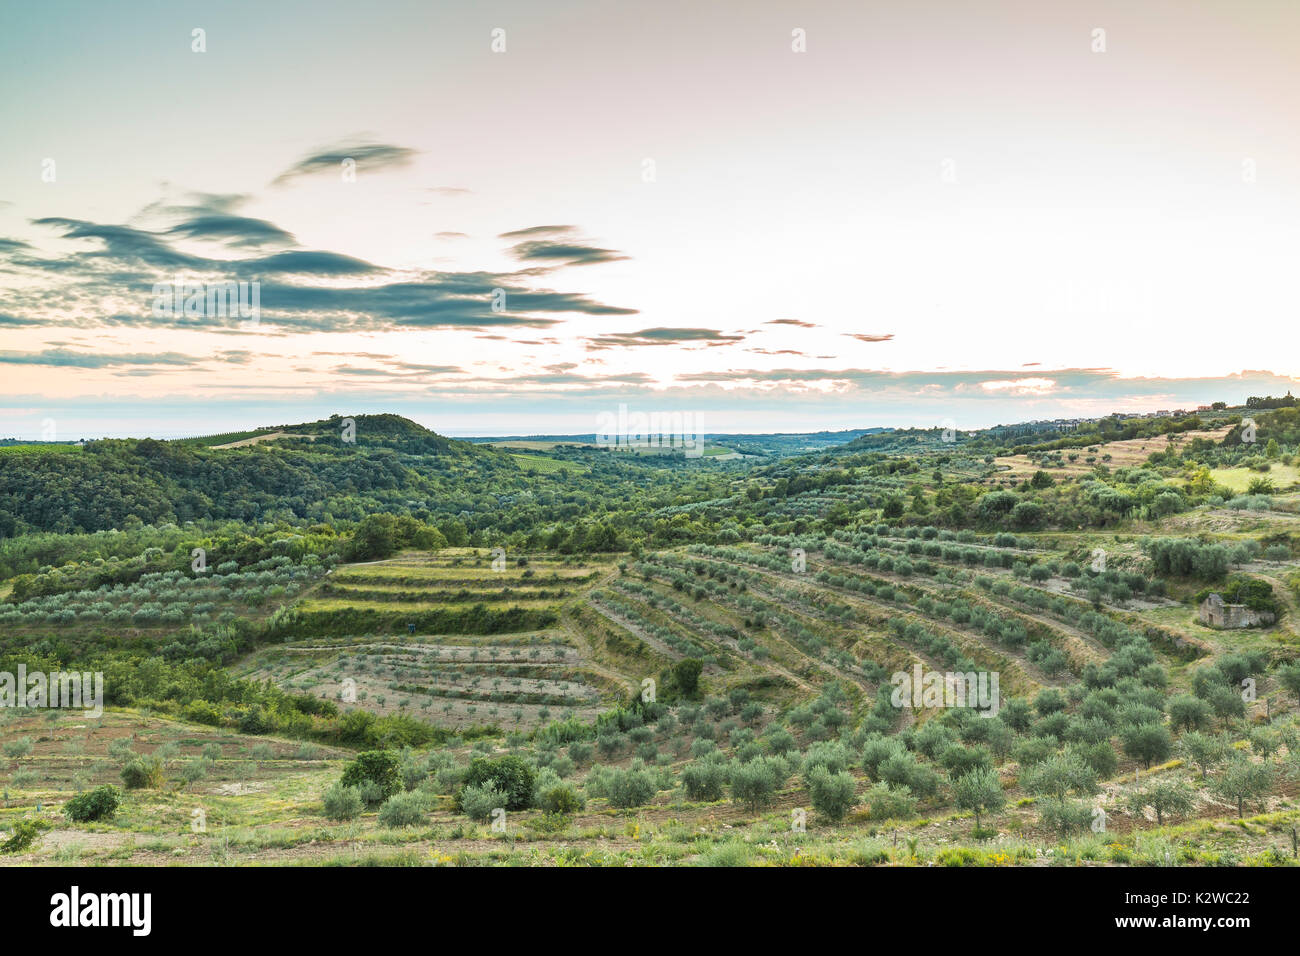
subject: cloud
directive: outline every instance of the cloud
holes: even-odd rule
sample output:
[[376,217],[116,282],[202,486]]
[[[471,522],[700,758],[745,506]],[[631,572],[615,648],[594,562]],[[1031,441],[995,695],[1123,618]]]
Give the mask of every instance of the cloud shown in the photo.
[[[128,225],[107,224],[50,216],[34,222],[57,229],[64,239],[96,240],[97,247],[79,249],[59,257],[37,257],[17,249],[9,255],[9,263],[41,274],[42,288],[15,293],[11,298],[12,314],[0,317],[0,325],[153,326],[238,325],[238,318],[200,318],[152,314],[153,285],[172,282],[180,274],[193,281],[227,281],[233,278],[258,282],[262,328],[273,325],[304,331],[375,331],[401,327],[423,328],[548,327],[559,323],[564,315],[633,316],[639,310],[598,302],[582,292],[540,287],[533,272],[424,272],[381,284],[343,285],[348,278],[365,279],[388,275],[391,270],[360,259],[327,250],[292,250],[248,258],[220,259],[180,252],[169,244],[170,235]],[[208,219],[211,210],[230,207],[235,197],[221,197],[178,209],[205,209],[199,220]],[[232,226],[226,234],[251,237]],[[263,235],[274,235],[278,227],[269,224]],[[65,279],[61,285],[51,281],[55,274]],[[241,219],[241,227],[255,220]]]
[[553,264],[558,267],[567,266],[599,264],[626,260],[630,258],[614,250],[598,247],[576,239],[577,227],[569,225],[544,225],[502,233],[499,238],[523,240],[510,247],[510,254],[519,260]]
[[234,247],[254,247],[272,244],[296,244],[294,236],[266,220],[233,215],[203,215],[192,218],[169,229],[168,234],[194,239],[203,239],[223,241]]
[[[97,223],[59,217],[48,217],[34,220],[34,225],[45,225],[62,229],[63,239],[97,239],[105,244],[101,250],[81,252],[77,256],[84,260],[100,258],[130,265],[160,267],[170,269],[197,268],[210,261],[174,250],[156,234],[129,226]],[[73,260],[67,260],[66,264],[73,265]]]
[[249,200],[248,194],[217,194],[197,193],[190,197],[191,202],[174,205],[157,205],[146,208],[145,214],[156,212],[171,217],[178,217],[180,221],[165,231],[167,235],[185,238],[223,242],[234,248],[257,247],[269,245],[296,245],[295,236],[266,220],[238,215],[235,210]]
[[637,332],[615,333],[589,338],[587,348],[591,350],[625,347],[672,345],[694,342],[703,342],[709,345],[728,345],[743,341],[744,337],[739,335],[727,335],[717,330],[704,328],[673,328],[659,327],[646,329]]
[[850,337],[863,342],[870,343],[885,342],[893,340],[894,336],[892,333],[888,334],[869,334],[847,333],[841,333],[847,337]]
[[571,234],[577,231],[577,227],[573,225],[541,225],[507,232],[499,234],[499,238],[506,239],[531,239],[543,237],[557,237]]
[[310,274],[335,276],[362,275],[385,271],[370,263],[349,256],[323,251],[290,251],[259,259],[247,260],[237,263],[239,273],[250,276],[267,273],[288,274]]
[[327,170],[341,171],[344,161],[350,159],[354,161],[358,170],[373,172],[407,165],[416,154],[416,150],[395,145],[372,143],[368,144],[357,143],[349,145],[340,145],[319,150],[303,158],[273,179],[273,185],[283,185],[296,178]]
[[784,325],[810,329],[819,327],[817,324],[800,320],[792,319],[776,319],[763,323],[766,325]]
[[70,367],[94,369],[127,366],[153,365],[190,366],[202,361],[195,357],[173,352],[157,353],[112,354],[96,352],[80,352],[59,348],[52,348],[38,352],[0,351],[0,364],[58,367]]

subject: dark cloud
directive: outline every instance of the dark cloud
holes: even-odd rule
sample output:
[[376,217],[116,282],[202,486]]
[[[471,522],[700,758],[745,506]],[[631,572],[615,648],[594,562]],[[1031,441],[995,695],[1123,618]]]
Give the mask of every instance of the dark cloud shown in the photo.
[[97,352],[76,352],[59,347],[36,352],[0,351],[0,364],[87,368],[91,369],[146,365],[190,366],[200,362],[198,358],[173,352],[157,353],[112,354]]
[[894,336],[892,333],[888,334],[870,334],[848,333],[841,333],[844,335],[862,342],[871,343],[885,342],[893,340]]
[[[99,224],[86,221],[56,217],[47,217],[32,221],[37,225],[45,225],[61,229],[63,238],[74,239],[96,239],[103,242],[103,249],[78,253],[80,259],[108,259],[125,265],[158,267],[169,269],[198,269],[211,261],[174,250],[155,233],[123,225]],[[64,262],[71,267],[75,262]]]
[[348,256],[324,251],[301,251],[295,250],[258,259],[246,260],[237,263],[239,274],[252,276],[268,273],[283,274],[306,274],[338,276],[371,274],[386,271],[365,261]]
[[637,332],[613,333],[589,338],[587,348],[593,350],[621,347],[672,345],[694,342],[702,342],[708,345],[728,345],[743,341],[743,336],[725,334],[717,330],[702,328],[670,328],[661,327],[641,330]]
[[513,256],[522,261],[537,261],[569,266],[597,264],[627,260],[629,257],[612,250],[575,243],[544,241],[527,241],[513,246],[510,251]]
[[569,235],[575,233],[578,227],[573,225],[542,225],[501,233],[498,238],[513,240],[520,239],[532,239],[546,237],[557,237]]
[[224,241],[234,247],[256,247],[264,245],[296,244],[294,236],[266,220],[233,215],[215,214],[196,216],[169,229],[168,234],[186,238]]
[[[536,287],[533,273],[429,272],[404,281],[352,287],[306,281],[312,278],[339,280],[384,275],[390,270],[356,258],[324,250],[293,250],[244,259],[216,259],[180,252],[167,243],[168,235],[136,227],[50,217],[35,222],[59,230],[64,239],[96,240],[100,245],[56,258],[37,258],[16,250],[8,256],[11,264],[49,274],[63,274],[66,282],[12,297],[15,314],[0,318],[0,325],[44,324],[59,325],[235,325],[236,319],[152,315],[153,285],[172,282],[178,272],[195,281],[257,280],[262,321],[297,330],[369,331],[397,327],[429,328],[546,327],[559,323],[561,315],[635,315],[638,310],[603,304],[582,293]],[[231,207],[232,197],[218,197],[218,201],[174,208],[205,209],[200,219],[210,219],[209,211]],[[42,321],[22,315],[23,307],[48,317]]]
[[388,144],[365,144],[357,143],[326,148],[309,155],[288,168],[273,180],[273,185],[282,185],[298,177],[326,170],[340,171],[345,160],[350,159],[355,160],[358,171],[375,171],[407,165],[416,154],[417,150]]
[[627,260],[628,257],[614,250],[598,247],[576,238],[577,227],[570,225],[543,225],[508,232],[500,234],[499,239],[522,240],[513,245],[509,251],[512,256],[524,262],[537,262],[557,267],[597,264]]
[[793,319],[777,319],[763,323],[767,325],[785,325],[803,328],[817,328],[818,326],[814,323]]

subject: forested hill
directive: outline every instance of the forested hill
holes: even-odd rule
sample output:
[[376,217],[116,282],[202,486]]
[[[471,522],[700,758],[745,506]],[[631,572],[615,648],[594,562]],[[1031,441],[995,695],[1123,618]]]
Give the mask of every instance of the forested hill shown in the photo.
[[[257,430],[236,435],[169,441],[149,439],[108,439],[89,442],[79,449],[66,446],[15,446],[0,453],[0,535],[8,537],[26,530],[57,531],[93,531],[124,527],[133,517],[146,524],[199,519],[326,518],[336,510],[342,518],[397,497],[404,503],[414,493],[426,494],[437,488],[437,474],[516,468],[506,456],[444,437],[397,415],[361,415]],[[211,446],[278,433],[285,436],[228,449]]]
[[589,522],[598,522],[638,501],[646,511],[726,493],[725,465],[705,475],[679,461],[610,455],[592,450],[567,461],[524,455],[443,437],[397,415],[360,415],[181,440],[105,439],[83,445],[16,445],[0,449],[0,540],[34,532],[96,532],[142,525],[229,520],[343,525],[377,512],[410,516],[441,527],[458,544],[480,531],[507,534],[563,526],[566,535],[586,536]]

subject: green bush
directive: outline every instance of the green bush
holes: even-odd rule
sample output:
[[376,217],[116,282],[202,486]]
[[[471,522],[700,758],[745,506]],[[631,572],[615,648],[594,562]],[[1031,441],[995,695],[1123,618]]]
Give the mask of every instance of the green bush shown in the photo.
[[[464,789],[492,786],[505,795],[506,803],[497,805],[510,810],[527,809],[533,805],[535,782],[535,770],[525,759],[517,755],[511,754],[494,760],[478,758],[472,761],[465,776]],[[462,798],[460,808],[465,809]]]
[[611,807],[626,808],[644,805],[650,801],[658,791],[657,783],[654,776],[648,771],[636,765],[626,770],[614,770],[605,784],[605,791]]
[[164,769],[162,761],[155,757],[150,755],[133,758],[122,770],[121,775],[124,785],[128,789],[156,789],[162,787],[164,780]]
[[814,766],[808,774],[808,783],[813,807],[820,815],[833,822],[841,820],[855,802],[855,781],[851,774],[846,771],[831,772],[825,766]]
[[0,844],[0,854],[19,853],[31,847],[39,837],[42,831],[49,828],[49,824],[42,820],[23,819],[16,822],[10,832],[9,838]]
[[681,773],[681,782],[686,794],[692,801],[715,801],[722,798],[726,776],[726,767],[717,760],[706,760],[694,761],[684,767]]
[[363,811],[363,800],[356,788],[344,786],[341,782],[336,782],[323,793],[323,803],[325,816],[332,821],[346,821],[354,819]]
[[865,796],[869,817],[874,820],[897,819],[907,819],[916,816],[917,800],[911,796],[910,790],[905,786],[894,789],[884,783],[878,783],[868,790]]
[[549,814],[570,814],[580,811],[584,805],[584,801],[577,791],[571,784],[560,782],[541,788],[538,794],[537,804],[540,809]]
[[467,786],[462,789],[459,795],[460,808],[470,819],[480,822],[487,822],[495,809],[505,809],[508,798],[507,793],[490,781],[485,783]]
[[[380,803],[403,790],[403,785],[400,770],[400,763],[397,754],[389,750],[365,751],[345,768],[341,781],[344,787],[357,787],[362,797],[370,803]],[[364,787],[370,783],[373,787]]]
[[420,792],[404,792],[391,797],[381,806],[378,816],[379,825],[386,827],[402,827],[415,826],[426,822],[428,809],[427,798]]
[[67,802],[64,807],[64,814],[71,822],[87,822],[110,818],[116,813],[120,803],[120,792],[114,786],[104,785],[92,790],[78,794]]
[[732,798],[753,812],[762,809],[771,804],[777,788],[785,781],[785,768],[780,758],[768,757],[756,759],[746,764],[734,764],[731,769],[731,782]]

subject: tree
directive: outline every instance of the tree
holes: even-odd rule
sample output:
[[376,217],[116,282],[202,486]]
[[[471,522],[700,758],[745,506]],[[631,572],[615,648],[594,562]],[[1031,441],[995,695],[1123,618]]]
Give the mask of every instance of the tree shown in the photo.
[[673,681],[683,697],[692,698],[697,695],[699,677],[703,666],[700,660],[693,658],[686,658],[673,665]]
[[536,781],[534,768],[522,757],[512,753],[494,760],[479,757],[471,762],[464,780],[464,788],[489,786],[494,787],[506,796],[505,809],[518,810],[527,809],[532,806]]
[[1236,802],[1239,816],[1244,815],[1244,803],[1248,800],[1257,800],[1266,795],[1273,785],[1274,772],[1271,766],[1261,763],[1255,763],[1242,754],[1231,759],[1222,772],[1211,784],[1211,788],[1215,794],[1225,799]]
[[1161,781],[1142,791],[1136,792],[1130,795],[1130,809],[1135,813],[1141,813],[1145,807],[1149,806],[1156,812],[1158,825],[1163,825],[1164,815],[1182,815],[1191,812],[1195,805],[1195,796],[1193,790],[1184,782]]
[[995,771],[986,767],[980,767],[958,778],[954,784],[954,794],[957,806],[961,809],[973,812],[976,820],[976,832],[981,831],[981,813],[997,813],[1005,804],[1005,796],[999,779]]
[[1169,699],[1166,708],[1170,718],[1170,723],[1174,730],[1199,730],[1209,726],[1214,716],[1212,708],[1204,701],[1187,694],[1179,694]]
[[384,514],[368,514],[360,521],[354,531],[350,547],[350,556],[355,560],[381,559],[392,555],[398,548],[396,521],[392,515]]
[[855,802],[855,781],[851,774],[846,771],[832,772],[822,765],[812,768],[808,776],[809,788],[813,807],[820,815],[833,822],[840,821]]
[[747,809],[755,811],[769,806],[777,788],[784,777],[784,766],[781,758],[771,757],[761,757],[746,763],[733,765],[731,773],[731,786],[733,800],[744,804]]
[[1184,734],[1179,743],[1180,752],[1191,762],[1200,769],[1202,780],[1206,777],[1207,771],[1222,762],[1227,756],[1231,749],[1228,742],[1225,738],[1194,731]]
[[399,757],[395,752],[388,750],[363,752],[345,768],[341,781],[343,787],[359,787],[369,781],[377,784],[384,800],[403,790]]
[[1089,796],[1097,792],[1098,788],[1095,772],[1076,754],[1068,750],[1064,753],[1051,756],[1037,764],[1024,775],[1024,786],[1032,793],[1050,796],[1062,801],[1071,792]]
[[1149,768],[1151,763],[1166,760],[1172,751],[1172,739],[1168,729],[1161,724],[1144,724],[1126,729],[1122,735],[1124,750],[1129,756],[1142,761],[1145,768]]
[[1275,673],[1280,684],[1296,696],[1300,703],[1300,662],[1293,662],[1279,667]]

